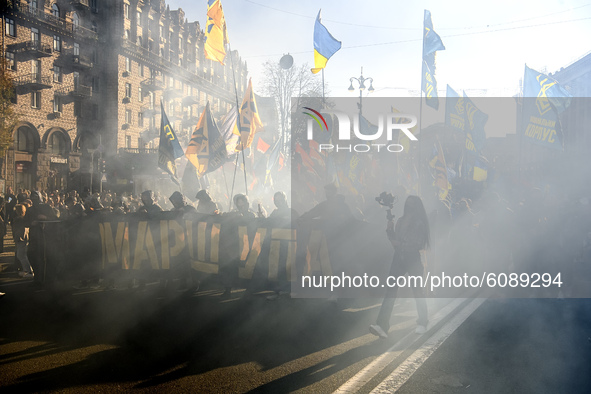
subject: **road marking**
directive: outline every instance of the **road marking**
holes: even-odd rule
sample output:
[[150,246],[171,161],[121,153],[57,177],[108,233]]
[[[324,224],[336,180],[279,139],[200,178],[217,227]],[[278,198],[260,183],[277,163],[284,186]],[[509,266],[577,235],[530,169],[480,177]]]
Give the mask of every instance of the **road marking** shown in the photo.
[[371,392],[375,394],[392,393],[400,389],[416,371],[461,324],[486,300],[481,298],[472,300],[468,305],[461,310],[448,322],[400,365],[383,381]]
[[[334,392],[335,394],[356,393],[371,380],[397,357],[414,342],[421,337],[412,331],[402,338],[384,353],[374,360]],[[433,316],[431,326],[433,327],[437,324],[450,313],[462,304],[467,299],[463,298],[454,300],[440,310]]]

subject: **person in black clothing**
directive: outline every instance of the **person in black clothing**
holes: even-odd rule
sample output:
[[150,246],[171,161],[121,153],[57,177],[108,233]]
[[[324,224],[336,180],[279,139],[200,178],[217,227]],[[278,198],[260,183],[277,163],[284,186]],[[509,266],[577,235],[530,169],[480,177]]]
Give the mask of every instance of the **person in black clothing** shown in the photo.
[[162,212],[163,210],[154,200],[154,194],[152,190],[147,190],[141,193],[141,200],[143,204],[138,210],[137,212],[142,213],[147,213],[148,215],[152,215],[158,212]]
[[[423,203],[419,197],[411,195],[406,199],[403,216],[398,219],[394,228],[393,220],[389,221],[386,232],[395,252],[389,275],[395,278],[408,274],[422,277],[424,269],[421,260],[420,251],[429,247],[430,239],[429,224]],[[370,326],[371,333],[382,338],[387,338],[390,325],[390,320],[398,288],[390,286],[387,290],[375,324]],[[418,314],[416,333],[421,334],[426,332],[428,321],[427,305],[420,286],[413,287]]]
[[184,195],[178,191],[175,191],[169,198],[170,202],[174,205],[171,211],[176,212],[180,212],[181,216],[187,213],[192,213],[196,212],[195,207],[187,203],[186,199]]
[[35,284],[40,285],[46,280],[46,274],[45,270],[46,266],[44,251],[45,242],[45,238],[43,221],[52,220],[56,219],[52,208],[43,202],[41,195],[38,191],[32,191],[30,199],[33,205],[26,210],[25,219],[26,226],[29,227],[29,239],[28,258],[35,274],[34,280]]
[[5,219],[6,223],[12,223],[12,220],[14,216],[14,207],[16,206],[17,202],[16,196],[15,196],[11,187],[8,187],[7,190],[5,197],[6,201],[6,215]]

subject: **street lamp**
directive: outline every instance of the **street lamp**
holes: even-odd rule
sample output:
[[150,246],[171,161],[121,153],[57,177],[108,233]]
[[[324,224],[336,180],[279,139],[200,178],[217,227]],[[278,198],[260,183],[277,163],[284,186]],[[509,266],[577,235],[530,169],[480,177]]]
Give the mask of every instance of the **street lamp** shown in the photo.
[[363,89],[364,91],[366,87],[365,85],[365,81],[369,81],[370,85],[368,89],[370,93],[374,91],[373,84],[373,78],[369,77],[367,78],[363,77],[363,67],[361,67],[361,74],[359,78],[353,77],[350,78],[350,85],[348,89],[350,91],[354,91],[355,89],[353,85],[354,80],[358,82],[359,84],[360,98],[359,107],[360,117],[362,114],[362,95]]

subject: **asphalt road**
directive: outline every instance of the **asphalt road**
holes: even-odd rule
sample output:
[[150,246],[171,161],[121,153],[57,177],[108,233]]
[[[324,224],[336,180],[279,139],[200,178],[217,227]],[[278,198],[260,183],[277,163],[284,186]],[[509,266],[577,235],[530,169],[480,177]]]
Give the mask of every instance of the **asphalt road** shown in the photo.
[[[156,284],[144,290],[63,289],[55,291],[33,289],[28,283],[5,276],[0,279],[0,290],[8,293],[0,302],[0,392],[178,392],[223,393],[246,392],[277,393],[291,392],[332,393],[400,340],[408,337],[415,341],[357,392],[369,392],[389,376],[425,340],[413,333],[416,316],[413,300],[400,300],[395,309],[390,339],[381,340],[368,334],[368,325],[376,319],[378,300],[369,299],[341,301],[337,304],[324,300],[292,299],[266,300],[266,294],[246,295],[244,291],[235,291],[229,299],[224,299],[219,288],[203,289],[196,293],[160,292]],[[587,300],[488,300],[479,308],[427,359],[401,388],[404,393],[475,392],[549,392],[591,392],[591,303]],[[430,300],[430,312],[434,313],[452,300]],[[437,325],[424,338],[438,330]]]

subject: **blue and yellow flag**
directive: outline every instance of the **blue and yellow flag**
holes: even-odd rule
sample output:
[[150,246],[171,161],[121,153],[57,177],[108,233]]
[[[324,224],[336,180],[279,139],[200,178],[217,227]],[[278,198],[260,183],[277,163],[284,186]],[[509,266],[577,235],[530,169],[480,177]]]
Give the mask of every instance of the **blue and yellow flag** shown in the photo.
[[326,67],[328,59],[336,53],[341,47],[341,42],[335,39],[321,22],[321,10],[320,10],[317,17],[314,28],[314,63],[315,67],[311,69],[312,73],[316,74]]
[[563,138],[559,116],[570,104],[573,96],[561,86],[555,80],[544,74],[536,71],[526,66],[525,67],[523,94],[524,95],[522,107],[523,115],[523,125],[522,130],[524,138],[531,142],[551,148],[563,150]]
[[220,167],[226,160],[227,154],[225,141],[219,130],[210,110],[210,106],[208,102],[193,133],[185,154],[190,163],[194,166],[199,177],[205,174],[213,171]]
[[159,167],[168,173],[175,183],[179,184],[175,160],[177,158],[182,157],[183,151],[171,125],[165,113],[163,106],[161,102],[161,122],[159,148]]
[[422,89],[426,96],[426,104],[435,109],[439,109],[439,102],[437,92],[437,82],[435,78],[435,59],[436,51],[441,50],[446,50],[440,37],[433,29],[433,25],[431,19],[431,14],[429,10],[424,10],[423,48],[422,77]]
[[227,31],[224,13],[221,3],[221,0],[209,0],[208,3],[207,19],[205,31],[205,41],[204,46],[205,58],[216,61],[223,65],[226,54],[225,47],[228,42]]
[[466,148],[471,154],[479,155],[484,145],[486,138],[486,136],[484,128],[488,120],[488,115],[483,112],[479,109],[476,106],[468,96],[463,91],[464,115],[464,130],[466,133]]

